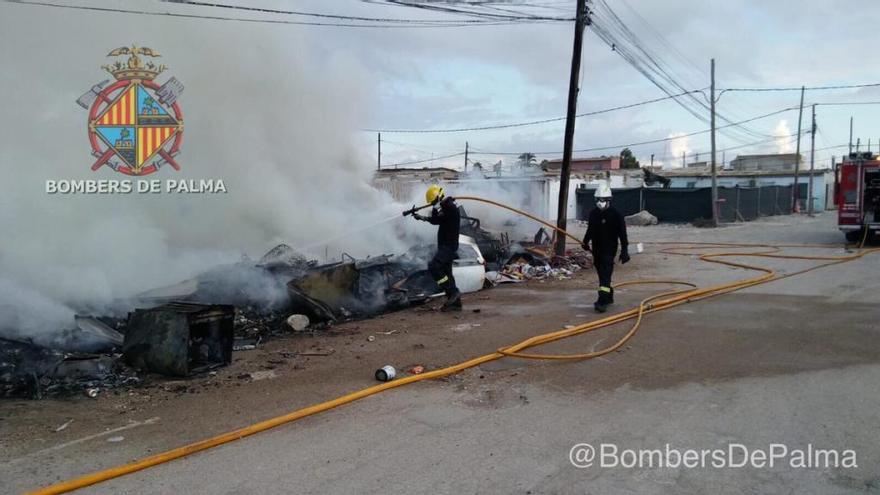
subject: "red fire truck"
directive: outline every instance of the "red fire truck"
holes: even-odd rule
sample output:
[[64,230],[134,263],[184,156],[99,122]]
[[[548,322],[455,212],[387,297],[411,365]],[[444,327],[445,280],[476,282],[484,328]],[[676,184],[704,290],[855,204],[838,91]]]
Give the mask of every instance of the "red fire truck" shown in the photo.
[[865,236],[880,230],[880,157],[867,153],[852,153],[837,166],[835,177],[835,203],[838,208],[838,225],[840,230],[844,232],[848,241],[853,242],[860,242]]

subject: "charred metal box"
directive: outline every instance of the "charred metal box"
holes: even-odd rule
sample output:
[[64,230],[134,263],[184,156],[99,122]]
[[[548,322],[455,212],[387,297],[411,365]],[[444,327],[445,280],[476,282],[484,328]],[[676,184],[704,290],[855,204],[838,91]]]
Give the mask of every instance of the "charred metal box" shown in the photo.
[[235,310],[232,305],[211,305],[175,302],[149,309],[139,309],[130,315],[123,345],[123,354],[127,362],[135,367],[171,376],[186,376],[230,363],[234,337],[233,331]]

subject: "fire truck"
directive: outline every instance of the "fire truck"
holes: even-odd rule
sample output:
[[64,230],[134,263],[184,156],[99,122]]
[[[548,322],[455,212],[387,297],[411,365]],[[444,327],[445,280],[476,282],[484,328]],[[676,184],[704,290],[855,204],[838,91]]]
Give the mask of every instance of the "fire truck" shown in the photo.
[[851,242],[859,242],[867,236],[880,230],[880,157],[873,155],[869,152],[852,153],[841,163],[836,167],[835,176],[835,192],[834,197],[838,210],[838,228],[844,232],[847,240]]

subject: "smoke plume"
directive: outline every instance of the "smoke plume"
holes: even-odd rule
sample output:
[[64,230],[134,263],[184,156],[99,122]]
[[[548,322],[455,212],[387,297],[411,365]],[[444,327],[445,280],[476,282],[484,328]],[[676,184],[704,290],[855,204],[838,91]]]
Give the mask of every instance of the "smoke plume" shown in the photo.
[[[293,27],[90,12],[7,4],[0,5],[0,58],[5,62],[0,78],[6,117],[0,124],[0,226],[4,235],[0,250],[0,335],[24,331],[32,335],[71,324],[73,311],[111,309],[114,300],[186,278],[218,264],[238,261],[243,254],[256,258],[281,241],[297,248],[332,239],[318,249],[333,254],[343,249],[354,255],[399,251],[402,246],[395,233],[400,224],[379,221],[400,213],[400,207],[369,185],[373,161],[353,154],[349,141],[367,112],[373,82],[355,59],[322,50],[320,32]],[[186,120],[179,173],[166,166],[147,179],[223,179],[227,194],[50,195],[45,192],[45,180],[126,179],[106,167],[94,173],[86,133],[87,114],[75,100],[96,82],[112,77],[100,69],[109,50],[134,43],[158,51],[169,68],[156,82],[175,76],[186,88],[179,100]]]

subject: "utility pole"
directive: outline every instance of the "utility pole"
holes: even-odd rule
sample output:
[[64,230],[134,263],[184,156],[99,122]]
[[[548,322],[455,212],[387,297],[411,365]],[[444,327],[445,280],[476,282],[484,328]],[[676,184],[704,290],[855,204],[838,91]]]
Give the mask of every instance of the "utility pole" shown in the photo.
[[798,183],[798,178],[800,161],[801,159],[800,150],[802,127],[803,104],[805,87],[802,85],[799,111],[798,130],[796,152],[796,158],[794,178],[792,193],[793,197],[792,200],[792,212],[797,211],[797,203],[799,198]]
[[685,151],[682,151],[682,168],[686,168],[686,160]]
[[812,120],[811,143],[811,150],[810,173],[808,191],[808,215],[812,217],[813,215],[813,189],[814,175],[813,177],[815,160],[815,136],[817,128],[816,125],[815,103],[812,106]]
[[378,133],[377,140],[377,170],[381,170],[381,133]]
[[464,172],[467,173],[468,159],[469,145],[467,141],[466,140],[466,144],[464,158]]
[[717,179],[716,154],[716,115],[715,108],[716,104],[715,95],[715,61],[713,57],[711,60],[711,79],[710,92],[711,114],[711,193],[712,223],[714,227],[718,227],[718,213],[717,208],[718,202]]
[[[561,169],[557,216],[557,226],[561,231],[565,231],[567,227],[567,215],[569,184],[575,125],[575,119],[579,89],[579,77],[584,27],[589,23],[589,19],[585,0],[577,0],[577,7],[570,77],[564,144],[563,159]],[[557,231],[556,238],[555,253],[560,256],[565,254],[566,236]]]
[[652,172],[653,171],[654,161],[654,154],[651,154],[650,164],[651,168]]

